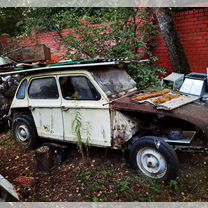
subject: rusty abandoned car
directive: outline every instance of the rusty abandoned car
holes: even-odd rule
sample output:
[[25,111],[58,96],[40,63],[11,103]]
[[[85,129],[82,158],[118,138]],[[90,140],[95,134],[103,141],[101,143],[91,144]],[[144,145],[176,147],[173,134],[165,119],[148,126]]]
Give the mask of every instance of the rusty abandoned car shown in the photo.
[[139,172],[151,178],[157,179],[168,180],[176,178],[179,167],[179,161],[175,150],[197,150],[206,147],[208,136],[208,111],[201,102],[192,102],[170,110],[158,109],[152,104],[148,102],[138,102],[135,98],[145,93],[137,90],[135,81],[128,75],[125,69],[125,64],[121,61],[85,61],[77,63],[67,62],[35,68],[4,73],[0,74],[2,76],[10,74],[23,74],[25,75],[18,87],[10,109],[8,117],[13,130],[14,137],[20,144],[26,148],[35,147],[40,137],[58,141],[73,143],[77,143],[77,137],[72,125],[78,111],[81,118],[82,127],[81,130],[81,137],[83,142],[88,141],[93,146],[105,147],[117,149],[127,149],[129,152],[129,161],[134,168]]

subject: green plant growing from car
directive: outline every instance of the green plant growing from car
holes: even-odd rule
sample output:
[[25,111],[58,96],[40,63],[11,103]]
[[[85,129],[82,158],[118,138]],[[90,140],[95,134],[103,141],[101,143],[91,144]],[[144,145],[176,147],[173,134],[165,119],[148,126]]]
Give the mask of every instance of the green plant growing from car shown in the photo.
[[[80,109],[75,109],[74,114],[74,119],[72,123],[72,128],[77,138],[77,145],[80,152],[83,160],[85,159],[85,151],[83,150],[86,150],[87,157],[89,157],[89,151],[91,136],[91,126],[89,122],[83,122],[83,119],[81,114],[79,110]],[[83,142],[82,133],[83,131],[86,132],[86,138],[85,142]]]

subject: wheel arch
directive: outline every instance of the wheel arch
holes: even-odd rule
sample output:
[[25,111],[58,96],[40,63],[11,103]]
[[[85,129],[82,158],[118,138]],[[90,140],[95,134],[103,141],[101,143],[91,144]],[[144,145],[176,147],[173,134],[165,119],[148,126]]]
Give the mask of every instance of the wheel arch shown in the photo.
[[[197,141],[200,137],[200,139],[205,145],[208,144],[208,135],[207,133],[208,129],[208,125],[206,129],[196,122],[188,121],[187,119],[179,118],[174,116],[158,114],[150,113],[138,113],[134,116],[136,117],[139,124],[138,130],[134,136],[129,140],[128,139],[128,143],[132,143],[132,141],[134,142],[136,136],[142,137],[152,135],[152,136],[165,137],[165,134],[161,134],[156,134],[156,130],[160,129],[162,133],[165,131],[169,132],[168,131],[172,129],[178,129],[182,131],[191,131],[196,132],[195,137],[194,135],[193,140],[197,139]],[[149,129],[147,132],[142,131],[142,130],[145,124],[147,127],[148,125]],[[157,129],[155,130],[156,129],[150,129],[153,127],[157,127]]]
[[9,120],[12,121],[19,115],[22,114],[20,115],[24,114],[29,115],[33,118],[31,111],[29,108],[30,107],[21,107],[17,108],[11,108],[8,115]]

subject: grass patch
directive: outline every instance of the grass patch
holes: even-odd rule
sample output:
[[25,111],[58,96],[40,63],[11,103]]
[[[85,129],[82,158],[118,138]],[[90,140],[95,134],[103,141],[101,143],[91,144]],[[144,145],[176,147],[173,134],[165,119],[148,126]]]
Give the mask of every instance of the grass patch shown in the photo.
[[0,139],[0,145],[7,147],[9,147],[14,143],[13,139],[12,134],[13,133],[9,132],[3,135],[2,136]]

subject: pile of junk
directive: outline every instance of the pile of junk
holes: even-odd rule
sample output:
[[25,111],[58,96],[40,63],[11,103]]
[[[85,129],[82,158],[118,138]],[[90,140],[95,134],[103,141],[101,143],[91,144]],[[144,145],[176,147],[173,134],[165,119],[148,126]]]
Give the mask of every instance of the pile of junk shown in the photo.
[[[182,74],[173,72],[166,77],[162,79],[161,85],[162,91],[156,91],[139,93],[130,98],[131,100],[137,103],[142,103],[147,102],[152,104],[158,109],[170,111],[192,102],[196,102],[208,108],[208,74],[191,73],[187,75]],[[39,45],[34,47],[28,47],[21,51],[24,62],[24,64],[15,62],[16,61],[0,57],[0,72],[5,72],[30,68],[35,65],[36,66],[45,66],[51,62],[50,49],[43,45]],[[16,77],[10,75],[7,78],[1,79],[0,86],[0,102],[7,113],[9,106],[8,104],[5,108],[5,102],[10,104],[19,82],[21,78],[19,75]],[[18,200],[18,195],[13,185],[6,179],[0,174],[0,201],[6,201],[8,196],[9,195]],[[0,104],[0,112],[4,112],[3,111]],[[12,88],[12,92],[8,92]],[[1,113],[0,115],[0,122],[1,120]]]
[[162,79],[161,86],[163,90],[143,93],[136,94],[131,100],[140,104],[146,102],[151,104],[155,106],[155,108],[162,110],[170,111],[174,109],[178,108],[189,103],[196,102],[208,108],[208,75],[200,73],[191,73],[186,76],[183,74],[173,72],[166,77]]

